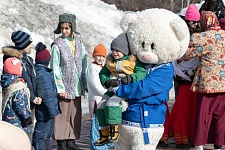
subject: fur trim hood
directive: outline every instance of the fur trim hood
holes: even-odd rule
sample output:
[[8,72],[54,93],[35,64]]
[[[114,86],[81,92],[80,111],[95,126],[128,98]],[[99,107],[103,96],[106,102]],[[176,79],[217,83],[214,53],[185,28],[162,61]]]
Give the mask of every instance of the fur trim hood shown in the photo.
[[19,52],[18,50],[11,46],[4,46],[6,47],[2,47],[2,53],[7,56],[11,57],[15,57],[19,59],[21,59],[23,56],[22,52]]

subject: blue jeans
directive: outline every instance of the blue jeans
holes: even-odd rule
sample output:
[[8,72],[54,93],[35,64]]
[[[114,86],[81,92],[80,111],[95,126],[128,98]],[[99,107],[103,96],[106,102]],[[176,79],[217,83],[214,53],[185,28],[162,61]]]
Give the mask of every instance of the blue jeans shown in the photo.
[[54,125],[54,120],[53,118],[49,120],[42,120],[44,121],[37,120],[37,121],[35,125],[33,136],[32,145],[35,149],[36,150],[50,150],[50,137],[52,136]]

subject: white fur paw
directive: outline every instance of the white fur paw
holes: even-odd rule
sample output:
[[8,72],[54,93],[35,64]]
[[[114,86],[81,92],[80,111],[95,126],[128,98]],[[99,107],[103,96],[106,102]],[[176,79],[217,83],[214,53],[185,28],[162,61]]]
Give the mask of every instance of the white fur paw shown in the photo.
[[124,100],[121,101],[122,105],[122,112],[125,112],[128,106],[128,102],[127,102]]

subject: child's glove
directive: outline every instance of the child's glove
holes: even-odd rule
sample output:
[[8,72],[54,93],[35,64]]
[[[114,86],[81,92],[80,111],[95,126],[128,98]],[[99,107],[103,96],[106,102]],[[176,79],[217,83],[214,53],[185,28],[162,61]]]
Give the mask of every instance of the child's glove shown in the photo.
[[27,125],[31,125],[32,123],[32,117],[31,116],[29,117],[28,118],[24,120],[24,123],[27,127]]
[[119,81],[116,79],[111,79],[105,82],[105,87],[108,88],[111,86],[114,87],[116,87],[120,85]]
[[130,75],[125,76],[127,77],[121,78],[121,83],[124,84],[128,84],[133,82],[133,79],[131,75]]

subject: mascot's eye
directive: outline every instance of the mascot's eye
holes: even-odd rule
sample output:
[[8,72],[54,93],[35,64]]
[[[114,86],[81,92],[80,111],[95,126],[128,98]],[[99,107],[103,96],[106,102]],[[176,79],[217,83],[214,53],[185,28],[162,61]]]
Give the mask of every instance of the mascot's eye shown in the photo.
[[145,42],[142,42],[142,47],[145,48]]
[[151,45],[151,49],[155,49],[155,44],[153,42]]

